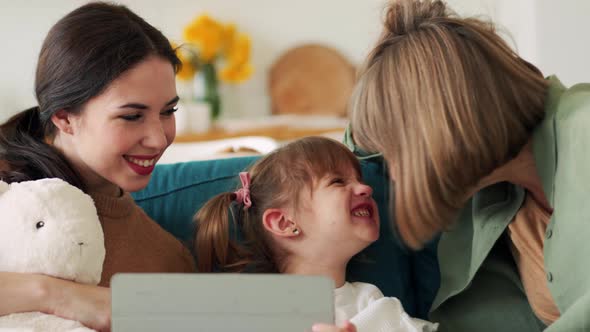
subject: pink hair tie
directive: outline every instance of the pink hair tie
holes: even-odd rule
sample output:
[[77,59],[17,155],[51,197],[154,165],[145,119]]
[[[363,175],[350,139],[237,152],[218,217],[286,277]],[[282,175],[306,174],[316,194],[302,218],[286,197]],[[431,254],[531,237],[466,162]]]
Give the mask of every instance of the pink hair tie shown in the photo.
[[250,174],[247,172],[240,172],[239,175],[242,184],[242,188],[235,192],[236,196],[236,197],[235,201],[239,203],[243,203],[244,207],[245,210],[251,207],[252,203],[250,197]]

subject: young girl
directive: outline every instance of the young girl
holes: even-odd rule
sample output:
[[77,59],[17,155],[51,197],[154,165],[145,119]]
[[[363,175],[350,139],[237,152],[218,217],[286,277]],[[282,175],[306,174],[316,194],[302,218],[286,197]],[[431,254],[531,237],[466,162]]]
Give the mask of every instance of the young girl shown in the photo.
[[[436,329],[434,324],[411,318],[404,312],[401,304],[396,298],[387,298],[373,285],[362,283],[349,283],[345,281],[346,266],[350,259],[379,238],[379,220],[377,206],[372,197],[372,189],[362,182],[359,162],[345,146],[328,138],[308,137],[291,143],[273,152],[261,159],[247,172],[240,173],[242,188],[235,192],[222,193],[205,204],[195,217],[197,228],[195,248],[199,272],[269,272],[327,276],[335,281],[336,325],[345,324],[342,330],[349,331],[352,326],[345,321],[350,320],[359,331],[418,331]],[[231,239],[228,210],[234,203],[238,206],[234,225],[244,238],[239,244]],[[333,326],[314,326],[314,332],[337,328]]]

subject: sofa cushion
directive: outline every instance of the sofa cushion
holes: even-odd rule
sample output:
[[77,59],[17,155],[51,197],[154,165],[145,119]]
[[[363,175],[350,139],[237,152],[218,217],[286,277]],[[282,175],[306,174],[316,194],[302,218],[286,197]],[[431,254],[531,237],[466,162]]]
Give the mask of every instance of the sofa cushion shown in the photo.
[[[190,241],[193,236],[192,216],[208,199],[221,192],[235,190],[239,183],[237,174],[253,163],[258,157],[243,157],[229,159],[200,161],[161,165],[156,167],[150,184],[144,190],[133,194],[136,201],[155,221],[178,238],[186,242]],[[349,264],[347,278],[352,281],[360,281],[372,283],[379,287],[385,295],[397,297],[403,304],[406,311],[412,316],[425,317],[423,300],[418,300],[415,295],[413,254],[400,247],[392,232],[388,208],[389,180],[380,158],[361,160],[364,181],[374,188],[374,197],[379,207],[381,227],[381,236],[377,241],[354,258]]]
[[237,174],[253,163],[259,157],[244,157],[240,158],[221,159],[180,163],[157,165],[154,171],[149,185],[143,190],[132,194],[136,201],[150,217],[160,224],[165,229],[187,244],[192,238],[194,228],[192,222],[192,217],[207,200],[220,193],[234,190],[238,184]]

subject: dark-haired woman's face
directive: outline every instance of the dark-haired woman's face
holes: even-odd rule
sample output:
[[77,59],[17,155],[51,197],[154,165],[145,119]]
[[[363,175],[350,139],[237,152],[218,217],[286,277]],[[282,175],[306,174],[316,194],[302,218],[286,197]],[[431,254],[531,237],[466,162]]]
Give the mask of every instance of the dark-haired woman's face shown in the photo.
[[[175,137],[175,120],[174,113],[178,99],[175,84],[175,74],[172,66],[168,61],[154,56],[147,59],[123,74],[110,84],[104,93],[89,100],[80,114],[71,116],[72,133],[68,144],[62,144],[62,149],[68,158],[76,166],[91,189],[111,193],[116,186],[130,192],[141,190],[148,185],[155,164]],[[59,135],[68,135],[60,131]]]

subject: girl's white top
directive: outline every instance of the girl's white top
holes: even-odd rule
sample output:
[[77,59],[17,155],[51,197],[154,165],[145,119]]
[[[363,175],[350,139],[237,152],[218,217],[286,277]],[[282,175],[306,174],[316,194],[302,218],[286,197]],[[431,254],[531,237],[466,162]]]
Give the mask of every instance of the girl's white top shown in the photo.
[[411,317],[405,312],[401,303],[397,298],[385,297],[377,287],[371,284],[357,282],[353,283],[346,282],[343,286],[335,289],[335,321],[337,325],[341,325],[347,319],[356,326],[358,332],[429,332],[437,330],[438,324]]

